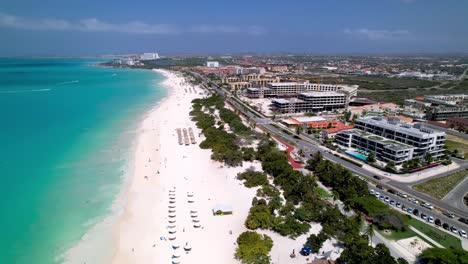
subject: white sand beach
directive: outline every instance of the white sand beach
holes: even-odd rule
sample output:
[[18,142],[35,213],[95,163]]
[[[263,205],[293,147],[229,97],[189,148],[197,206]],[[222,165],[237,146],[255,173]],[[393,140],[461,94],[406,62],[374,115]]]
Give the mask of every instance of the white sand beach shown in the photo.
[[[167,78],[163,83],[169,90],[169,96],[151,112],[142,124],[135,155],[135,163],[134,174],[129,187],[125,207],[115,231],[116,247],[112,263],[239,263],[234,258],[235,242],[239,234],[246,230],[244,223],[256,190],[245,188],[235,177],[238,173],[251,166],[260,167],[259,163],[245,163],[242,168],[226,168],[221,164],[210,159],[211,151],[200,149],[198,145],[203,136],[190,119],[189,114],[192,99],[202,97],[202,89],[192,87],[181,77],[169,71],[159,71]],[[179,145],[176,128],[193,128],[196,144]],[[213,216],[212,209],[217,203],[232,206],[233,215]],[[187,253],[184,248],[187,244],[190,249]]]

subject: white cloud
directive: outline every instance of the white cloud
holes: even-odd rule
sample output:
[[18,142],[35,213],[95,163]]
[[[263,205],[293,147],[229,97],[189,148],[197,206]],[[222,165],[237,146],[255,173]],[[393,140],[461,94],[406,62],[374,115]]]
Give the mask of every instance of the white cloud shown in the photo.
[[346,29],[345,28],[344,33],[350,35],[376,41],[381,40],[401,40],[409,38],[411,35],[409,31],[407,30],[373,30],[365,28],[360,28],[362,29],[354,29],[356,30]]
[[236,26],[222,25],[198,25],[187,27],[183,27],[170,24],[148,24],[143,22],[137,21],[122,23],[109,23],[93,18],[85,19],[75,22],[57,19],[28,19],[3,13],[0,12],[0,27],[27,30],[58,31],[72,31],[95,32],[111,32],[135,34],[170,34],[189,33],[212,34],[239,34],[262,35],[267,33],[266,29],[258,26],[252,26],[245,28]]

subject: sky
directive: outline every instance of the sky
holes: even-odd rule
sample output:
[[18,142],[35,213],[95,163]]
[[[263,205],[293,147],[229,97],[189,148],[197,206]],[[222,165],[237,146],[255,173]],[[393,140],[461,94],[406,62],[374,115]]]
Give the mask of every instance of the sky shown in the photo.
[[429,53],[468,53],[468,0],[268,0],[237,0],[233,1],[213,0],[166,1],[148,0],[3,0],[0,4],[0,56],[56,55],[61,56],[113,54],[148,52],[158,52],[162,54],[204,54],[273,53],[281,52],[321,54],[394,54]]

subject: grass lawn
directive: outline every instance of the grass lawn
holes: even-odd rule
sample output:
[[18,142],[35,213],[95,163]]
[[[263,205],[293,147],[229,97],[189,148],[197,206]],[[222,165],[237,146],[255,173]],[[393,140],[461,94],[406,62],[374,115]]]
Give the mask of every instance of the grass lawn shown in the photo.
[[399,240],[416,236],[418,236],[419,235],[412,230],[408,228],[407,229],[406,231],[393,231],[393,230],[388,234],[384,232],[382,231],[384,230],[378,230],[378,232],[384,236],[386,238],[392,240]]
[[456,237],[434,227],[415,219],[410,219],[409,224],[425,234],[425,235],[429,237],[438,243],[447,248],[463,249],[462,248],[460,239]]
[[441,199],[466,177],[468,176],[468,170],[464,170],[450,175],[430,180],[414,186],[413,187],[415,190],[426,193],[438,199]]
[[447,134],[446,137],[446,141],[445,143],[448,150],[452,152],[456,149],[457,149],[460,154],[464,156],[468,155],[468,140],[463,138]]
[[314,189],[317,194],[322,198],[329,198],[333,196],[327,192],[327,191],[320,187],[317,187]]

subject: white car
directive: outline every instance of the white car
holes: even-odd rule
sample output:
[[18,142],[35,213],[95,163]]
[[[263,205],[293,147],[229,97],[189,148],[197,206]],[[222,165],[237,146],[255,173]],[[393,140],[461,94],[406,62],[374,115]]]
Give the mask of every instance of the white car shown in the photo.
[[466,238],[467,238],[467,234],[464,230],[460,230],[459,233],[461,237]]
[[370,191],[371,196],[372,195],[376,194],[375,193],[375,192],[372,188]]
[[427,220],[429,223],[434,223],[434,218],[431,216],[429,216]]
[[431,211],[434,207],[429,203],[422,203],[421,205],[426,208],[430,209]]

